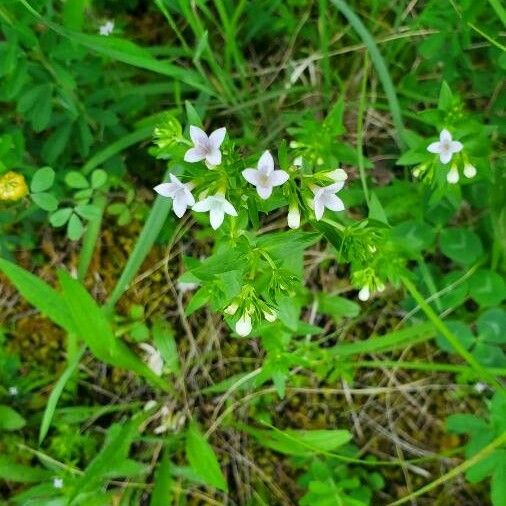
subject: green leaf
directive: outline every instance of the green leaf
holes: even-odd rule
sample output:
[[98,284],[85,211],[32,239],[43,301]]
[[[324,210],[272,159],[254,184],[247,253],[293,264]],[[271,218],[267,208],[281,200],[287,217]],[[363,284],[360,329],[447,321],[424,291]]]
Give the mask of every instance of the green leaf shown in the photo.
[[43,314],[70,333],[75,334],[75,327],[73,319],[66,305],[63,297],[57,291],[41,280],[41,279],[15,264],[0,258],[0,269],[9,279],[27,301],[38,309]]
[[101,187],[106,183],[108,178],[107,174],[104,170],[100,169],[97,169],[92,172],[91,179],[91,185],[93,189],[97,189]]
[[67,227],[67,235],[69,239],[75,241],[79,240],[82,236],[84,232],[84,227],[81,220],[77,214],[72,213],[68,222]]
[[274,428],[271,430],[261,430],[246,428],[246,432],[251,433],[262,445],[284,454],[289,455],[312,455],[329,453],[349,442],[352,437],[349,431],[345,430],[281,430]]
[[453,105],[453,95],[449,86],[444,80],[443,82],[440,91],[438,103],[438,109],[446,111]]
[[60,227],[64,225],[69,219],[72,214],[73,210],[72,208],[63,208],[56,211],[50,215],[49,220],[53,227]]
[[154,385],[164,390],[168,389],[167,384],[159,377],[131,351],[124,342],[116,338],[111,326],[102,310],[80,282],[72,278],[65,272],[59,270],[58,275],[67,307],[75,323],[76,333],[88,346],[94,355],[102,361],[114,366],[129,370],[144,377]]
[[52,212],[56,210],[58,206],[58,202],[54,195],[44,192],[39,193],[34,193],[30,195],[35,204],[42,209],[49,212]]
[[31,182],[30,187],[31,192],[35,193],[42,192],[46,191],[53,185],[55,177],[55,171],[50,167],[44,167],[37,170],[34,175]]
[[79,205],[75,207],[75,211],[78,215],[87,220],[92,220],[100,218],[101,214],[100,210],[97,206],[90,204],[84,205]]
[[500,344],[506,344],[506,311],[501,308],[494,308],[487,311],[481,315],[477,322],[477,326],[480,337],[491,343]]
[[[475,341],[475,337],[469,328],[466,324],[460,321],[446,320],[445,323],[450,330],[457,338],[464,348],[467,350],[470,348]],[[436,342],[441,349],[449,353],[455,353],[454,348],[442,334],[438,334],[436,338]]]
[[448,417],[446,425],[448,431],[458,434],[463,434],[470,433],[468,434],[479,433],[485,431],[489,431],[490,429],[487,423],[482,419],[474,415],[466,414],[456,414]]
[[65,27],[74,30],[81,30],[83,26],[84,20],[85,10],[88,5],[90,0],[66,0],[63,6],[63,23]]
[[442,231],[440,239],[440,244],[443,254],[459,264],[469,265],[479,259],[483,253],[483,249],[481,241],[477,234],[466,229],[458,228],[446,229]]
[[388,225],[388,219],[384,209],[376,194],[373,191],[370,196],[369,205],[369,212],[368,217],[375,220]]
[[[491,497],[493,506],[502,506],[506,505],[506,458],[503,459],[496,468],[492,476],[491,485]],[[506,453],[505,453],[503,457],[506,457]]]
[[87,179],[81,172],[75,171],[69,171],[65,176],[65,182],[70,188],[79,189],[85,189],[89,188],[89,184]]
[[228,487],[224,476],[221,470],[216,456],[213,449],[206,440],[195,423],[191,423],[186,434],[186,455],[192,468],[205,483],[218,489],[223,491],[227,491]]
[[83,348],[80,352],[76,354],[56,383],[50,395],[45,408],[39,432],[39,445],[42,443],[48,431],[55,412],[58,401],[67,383],[75,372],[84,353],[85,349]]
[[52,473],[48,470],[37,467],[19,464],[6,456],[0,456],[0,479],[13,482],[19,482],[23,483],[43,481],[49,479]]
[[330,295],[325,293],[321,293],[317,295],[318,307],[318,311],[332,317],[337,322],[341,321],[343,317],[352,318],[358,316],[361,307],[356,303],[345,298],[335,295]]
[[163,454],[161,461],[155,474],[155,480],[153,489],[150,500],[150,506],[168,506],[172,504],[172,487],[171,464],[170,455],[171,457],[171,453],[167,448]]
[[506,297],[506,284],[502,276],[493,271],[487,270],[479,270],[474,273],[469,280],[469,291],[470,295],[476,302],[482,306],[492,306],[500,304]]
[[156,320],[153,325],[153,329],[152,330],[154,343],[161,354],[166,368],[175,373],[179,372],[179,357],[173,330],[171,326],[166,322],[162,320]]
[[0,430],[12,431],[17,430],[23,428],[26,424],[25,420],[18,412],[6,405],[0,405]]

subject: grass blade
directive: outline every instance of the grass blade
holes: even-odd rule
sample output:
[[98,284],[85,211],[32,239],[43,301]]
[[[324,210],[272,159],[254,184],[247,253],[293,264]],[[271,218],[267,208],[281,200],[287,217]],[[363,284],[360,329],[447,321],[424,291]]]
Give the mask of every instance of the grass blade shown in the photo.
[[399,147],[403,148],[402,136],[404,129],[402,114],[394,86],[385,62],[371,34],[360,19],[344,0],[330,0],[346,18],[360,37],[368,49],[371,59],[384,89],[397,133],[396,141]]
[[85,348],[82,348],[79,353],[76,354],[56,383],[49,397],[43,416],[39,433],[39,445],[42,443],[49,429],[60,397],[67,383],[75,372],[84,353]]

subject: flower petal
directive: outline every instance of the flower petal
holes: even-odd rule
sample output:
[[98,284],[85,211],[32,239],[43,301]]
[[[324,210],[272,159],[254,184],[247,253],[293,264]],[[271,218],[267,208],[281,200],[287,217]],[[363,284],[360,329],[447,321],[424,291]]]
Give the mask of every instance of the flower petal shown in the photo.
[[227,128],[223,127],[212,132],[209,137],[209,140],[212,148],[217,149],[221,146],[225,137],[226,133],[226,129]]
[[259,183],[259,171],[255,169],[251,168],[248,168],[242,171],[242,173],[243,177],[251,184],[255,185],[256,187]]
[[316,220],[318,221],[323,217],[324,211],[324,205],[321,199],[319,198],[315,198],[314,201],[314,208]]
[[450,132],[446,129],[443,129],[440,133],[440,140],[442,143],[446,142],[450,143],[452,140],[452,136]]
[[237,216],[237,213],[233,205],[228,201],[224,199],[223,204],[223,209],[226,214],[233,216]]
[[177,186],[173,183],[161,183],[153,188],[158,194],[164,197],[174,198],[174,196],[177,190]]
[[344,181],[340,181],[335,183],[334,183],[324,188],[325,192],[335,193],[341,190],[344,186],[345,182]]
[[187,205],[189,206],[193,206],[195,203],[195,199],[191,192],[189,191],[187,187],[184,187],[184,193]]
[[442,151],[439,155],[440,162],[444,164],[445,164],[449,163],[453,155],[451,151]]
[[461,151],[463,149],[463,145],[461,142],[457,141],[452,141],[450,145],[450,149],[453,153],[457,153]]
[[203,145],[207,144],[209,139],[206,133],[200,128],[196,126],[192,125],[190,127],[190,136],[195,146]]
[[211,227],[215,230],[219,228],[223,222],[224,218],[224,209],[220,207],[221,208],[211,208],[210,213],[210,221]]
[[174,197],[173,204],[173,210],[177,217],[180,218],[183,216],[187,208],[187,202],[183,192],[178,192],[178,194],[175,199]]
[[427,148],[427,151],[437,154],[441,152],[441,144],[438,140],[438,142],[434,142],[430,144]]
[[197,212],[207,212],[210,210],[211,206],[211,202],[208,198],[204,198],[206,199],[200,201],[193,205],[192,210],[196,211]]
[[186,162],[193,163],[198,162],[206,158],[206,154],[205,151],[198,147],[194,147],[187,150],[184,157],[184,161]]
[[272,156],[268,150],[266,150],[261,156],[259,160],[257,165],[258,169],[259,170],[267,174],[270,174],[274,169],[274,161]]
[[174,183],[178,185],[183,185],[183,183],[173,174],[169,174],[170,179],[172,183]]
[[266,186],[258,185],[257,188],[257,192],[260,197],[261,198],[265,200],[269,198],[271,196],[273,187],[271,186]]
[[220,165],[222,157],[221,152],[218,148],[215,149],[206,155],[206,162],[211,165],[214,166]]
[[328,193],[327,192],[322,200],[325,206],[329,209],[333,211],[342,211],[345,209],[344,204],[340,198],[333,194]]
[[287,172],[283,170],[274,170],[271,174],[269,179],[271,184],[274,186],[279,186],[285,183],[289,178],[289,176]]

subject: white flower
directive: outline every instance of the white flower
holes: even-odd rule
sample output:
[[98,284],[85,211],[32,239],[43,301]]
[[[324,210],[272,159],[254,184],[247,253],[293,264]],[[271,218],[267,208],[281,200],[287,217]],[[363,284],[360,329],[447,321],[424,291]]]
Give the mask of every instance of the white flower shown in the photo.
[[18,387],[12,386],[8,388],[9,395],[14,397],[18,395],[19,393]]
[[452,165],[446,177],[448,183],[450,184],[454,184],[458,183],[459,179],[459,173],[456,165]]
[[287,218],[287,220],[289,228],[294,229],[298,229],[300,226],[300,222],[301,218],[299,209],[297,205],[295,204],[294,206],[290,206]]
[[183,282],[179,281],[178,283],[177,281],[177,288],[179,292],[183,294],[194,290],[198,288],[200,286],[196,283],[188,282]]
[[303,164],[303,160],[302,156],[297,156],[293,161],[293,165],[300,168]]
[[152,399],[151,399],[144,405],[143,409],[145,412],[153,410],[158,405],[156,401]]
[[249,168],[243,170],[242,174],[245,179],[256,187],[258,195],[263,199],[268,199],[271,195],[274,187],[284,184],[289,178],[289,176],[287,172],[283,170],[274,170],[274,161],[272,156],[269,151],[265,151],[261,156],[257,164],[257,169]]
[[238,309],[238,304],[234,302],[225,308],[224,312],[229,315],[230,315],[234,316]]
[[147,362],[148,366],[157,376],[161,376],[163,371],[164,363],[161,353],[156,349],[152,346],[146,343],[140,343],[139,345],[146,353]]
[[370,291],[368,286],[365,286],[359,291],[358,296],[359,300],[363,301],[367,301],[370,297]]
[[475,177],[477,172],[477,170],[475,166],[468,162],[467,162],[464,167],[464,170],[463,170],[465,177],[470,178],[468,179]]
[[336,182],[340,182],[345,181],[348,177],[347,173],[342,169],[338,168],[326,174],[327,176]]
[[99,27],[99,31],[100,35],[105,36],[109,36],[114,30],[114,21],[109,20],[105,23]]
[[184,157],[184,161],[192,163],[204,160],[208,166],[215,166],[220,164],[222,157],[220,148],[226,134],[226,127],[220,128],[214,131],[208,136],[203,130],[196,126],[192,125],[190,127],[190,136],[193,142],[194,146],[187,151]]
[[445,129],[443,129],[440,134],[440,141],[431,143],[427,148],[428,151],[432,153],[439,154],[439,158],[441,163],[446,164],[450,162],[454,153],[460,152],[463,148],[463,144],[458,141],[454,141],[449,131]]
[[54,478],[53,481],[53,487],[56,489],[62,489],[64,484],[63,479],[59,478]]
[[195,204],[195,200],[191,192],[191,185],[182,183],[177,177],[170,173],[170,183],[162,183],[153,188],[160,195],[173,199],[173,210],[177,217],[181,218],[186,211],[187,207],[191,207]]
[[345,209],[342,200],[334,194],[343,188],[345,182],[341,181],[325,187],[315,187],[313,190],[314,194],[314,198],[313,202],[316,219],[319,220],[323,217],[325,207],[333,211],[342,211]]
[[485,383],[481,382],[477,382],[474,386],[474,390],[478,393],[483,393],[488,387],[489,386]]
[[237,212],[231,203],[221,194],[216,194],[216,195],[207,197],[203,200],[198,202],[193,206],[193,210],[199,212],[210,212],[210,223],[213,229],[215,230],[219,228],[223,222],[225,214],[233,216],[237,216]]
[[235,328],[236,331],[239,336],[244,337],[248,336],[251,332],[252,328],[252,324],[250,316],[248,314],[244,314],[236,323]]

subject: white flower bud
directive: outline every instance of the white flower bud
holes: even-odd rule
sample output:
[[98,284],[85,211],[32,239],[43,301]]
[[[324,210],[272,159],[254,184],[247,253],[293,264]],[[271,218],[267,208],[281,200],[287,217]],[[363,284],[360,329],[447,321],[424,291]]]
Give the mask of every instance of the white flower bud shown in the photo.
[[13,386],[11,387],[9,387],[8,391],[10,396],[16,397],[19,393],[19,391],[17,387]]
[[368,286],[365,286],[359,291],[358,296],[359,300],[363,301],[367,301],[370,297],[370,291]]
[[297,205],[293,206],[290,206],[287,218],[287,220],[289,228],[294,229],[298,229],[300,226],[300,218],[301,218],[299,210]]
[[227,314],[233,316],[237,312],[238,308],[238,304],[234,302],[228,306],[224,311]]
[[266,320],[271,323],[277,320],[277,316],[276,312],[272,310],[273,311],[264,311],[263,313],[265,320]]
[[151,411],[153,409],[157,406],[157,402],[155,400],[151,399],[144,405],[143,410],[147,412],[147,411]]
[[454,184],[458,183],[459,179],[459,174],[458,170],[456,166],[452,166],[446,177],[448,183],[450,184]]
[[421,171],[422,170],[418,167],[413,170],[413,176],[414,178],[418,178],[420,175]]
[[299,156],[295,158],[293,162],[293,165],[297,167],[301,167],[303,164],[303,160],[301,156]]
[[385,285],[382,283],[380,283],[377,287],[377,291],[381,293],[382,292],[385,290]]
[[470,178],[468,179],[473,178],[476,176],[477,170],[475,166],[469,163],[466,163],[463,170],[465,177]]
[[54,478],[53,481],[53,487],[56,489],[62,489],[64,484],[63,479],[59,478]]
[[347,180],[348,177],[347,173],[342,169],[338,168],[326,174],[329,177],[336,182],[341,182]]
[[251,332],[252,328],[251,318],[248,314],[244,314],[236,323],[235,328],[236,331],[239,336],[244,337],[248,336]]

